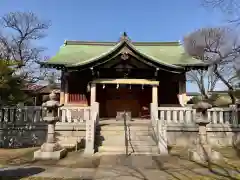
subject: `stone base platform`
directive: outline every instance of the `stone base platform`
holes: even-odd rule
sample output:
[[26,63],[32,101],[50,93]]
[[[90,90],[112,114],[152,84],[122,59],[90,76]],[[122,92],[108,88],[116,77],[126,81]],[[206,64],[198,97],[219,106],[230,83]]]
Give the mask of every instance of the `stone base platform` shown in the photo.
[[58,160],[64,158],[67,154],[67,150],[65,149],[61,149],[61,150],[50,152],[44,152],[40,150],[34,152],[34,160]]
[[189,150],[188,155],[189,159],[193,161],[200,162],[215,161],[221,160],[222,158],[222,157],[221,153],[220,153],[216,151],[212,150],[209,152],[199,152],[196,150]]

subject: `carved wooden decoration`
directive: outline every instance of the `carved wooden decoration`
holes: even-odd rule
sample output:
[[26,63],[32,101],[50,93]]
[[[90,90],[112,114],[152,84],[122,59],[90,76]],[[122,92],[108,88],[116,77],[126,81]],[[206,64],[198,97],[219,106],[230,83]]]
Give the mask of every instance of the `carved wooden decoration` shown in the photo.
[[129,57],[128,53],[122,53],[121,58],[122,60],[126,60],[130,58]]

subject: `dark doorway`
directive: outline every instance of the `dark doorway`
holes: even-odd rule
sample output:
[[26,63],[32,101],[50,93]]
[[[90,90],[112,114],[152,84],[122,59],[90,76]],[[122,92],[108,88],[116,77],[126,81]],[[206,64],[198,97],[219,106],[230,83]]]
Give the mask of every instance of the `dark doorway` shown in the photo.
[[97,100],[100,104],[100,117],[105,118],[115,118],[117,114],[117,111],[130,111],[132,116],[132,117],[136,118],[137,117],[148,116],[149,114],[150,105],[152,98],[152,94],[151,87],[144,86],[138,85],[119,85],[119,87],[116,85],[97,85]]

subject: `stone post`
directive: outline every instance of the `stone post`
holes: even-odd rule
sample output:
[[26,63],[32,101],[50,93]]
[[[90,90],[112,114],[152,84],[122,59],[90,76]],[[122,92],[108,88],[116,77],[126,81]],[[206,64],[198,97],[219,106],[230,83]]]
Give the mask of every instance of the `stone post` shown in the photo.
[[236,104],[229,105],[229,106],[232,111],[231,113],[232,123],[233,126],[238,126],[238,102],[236,102]]
[[156,128],[160,129],[157,131],[159,132],[158,137],[159,141],[158,139],[158,146],[160,151],[160,155],[168,155],[168,151],[167,136],[167,127],[164,121],[165,120],[158,120],[158,124],[157,122],[158,127]]
[[57,97],[55,93],[53,91],[49,96],[49,98],[50,100],[42,104],[44,105],[41,105],[45,108],[46,108],[47,113],[45,117],[43,119],[48,125],[48,129],[46,143],[45,143],[41,146],[40,150],[34,152],[34,159],[37,160],[57,160],[62,158],[66,156],[67,152],[66,149],[62,148],[56,141],[55,136],[55,125],[58,120],[59,122],[58,112],[58,108],[60,107],[59,103],[56,99]]
[[208,119],[207,114],[207,110],[211,108],[213,106],[206,102],[204,102],[203,101],[194,105],[193,108],[196,109],[196,118],[195,122],[198,126],[198,136],[196,140],[196,145],[195,143],[194,147],[189,150],[189,158],[194,161],[203,162],[213,161],[221,159],[221,155],[220,153],[213,150],[212,150],[211,146],[208,142],[207,137],[207,127],[206,127],[210,122]]
[[97,104],[96,102],[91,105],[90,120],[86,121],[86,125],[85,148],[84,153],[90,155],[94,154],[94,148],[95,132],[95,127],[97,122],[96,122],[97,120],[96,119],[98,115],[98,102]]
[[160,152],[160,155],[168,155],[167,135],[167,127],[163,119],[159,119],[158,116],[158,108],[156,104],[152,103],[151,104],[151,120],[154,127],[153,127],[157,137],[158,143],[158,148]]

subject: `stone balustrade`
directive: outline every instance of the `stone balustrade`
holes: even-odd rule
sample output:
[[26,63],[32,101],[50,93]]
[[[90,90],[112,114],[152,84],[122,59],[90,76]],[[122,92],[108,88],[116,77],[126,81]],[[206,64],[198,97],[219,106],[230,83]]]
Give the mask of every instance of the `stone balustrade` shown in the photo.
[[[40,106],[23,106],[19,107],[4,107],[0,108],[0,147],[20,147],[39,146],[45,141],[47,128],[46,122],[43,121],[43,117],[45,116],[45,110]],[[59,111],[60,121],[56,123],[56,128],[57,138],[60,143],[64,146],[68,148],[74,147],[80,143],[79,147],[82,147],[82,143],[84,146],[86,126],[86,121],[90,119],[90,107],[61,107]],[[60,116],[65,113],[67,116]]]
[[[164,120],[169,124],[193,124],[196,114],[196,110],[191,107],[158,107],[158,117],[160,120]],[[234,126],[238,126],[239,125],[238,118],[237,119],[239,109],[237,109],[233,107],[226,107],[224,108],[216,107],[208,110],[208,118],[211,124],[229,124]]]
[[[196,137],[198,133],[198,127],[195,122],[196,116],[196,110],[191,107],[158,107],[157,114],[155,110],[156,117],[152,122],[153,126],[156,126],[155,131],[156,136],[158,136],[158,132],[156,131],[158,126],[163,126],[159,129],[165,129],[160,134],[165,134],[162,138],[166,139],[168,145],[187,146],[195,141]],[[208,139],[210,144],[214,146],[230,146],[236,143],[240,142],[240,134],[239,115],[240,109],[237,109],[236,106],[231,106],[229,107],[223,107],[225,108],[215,107],[207,110],[207,119],[211,122],[207,125]]]
[[[4,123],[9,122],[13,122],[21,124],[24,122],[29,122],[36,123],[43,122],[43,117],[45,112],[41,106],[24,106],[22,107],[4,107],[0,108],[0,121]],[[90,106],[86,107],[64,106],[60,108],[59,109],[59,115],[61,118],[59,122],[57,123],[86,123],[84,122],[90,119]]]
[[42,122],[44,114],[44,111],[41,106],[25,106],[21,107],[4,107],[0,108],[0,121],[3,123],[10,123],[21,124],[25,122],[29,122],[36,123]]
[[[42,107],[28,106],[23,106],[21,107],[4,107],[0,108],[0,147],[25,146],[37,146],[42,144],[46,138],[46,123],[42,121],[45,113]],[[152,110],[151,108],[151,115],[155,115],[151,119],[156,137],[164,143],[159,143],[159,145],[165,144],[162,148],[164,149],[166,144],[177,144],[182,145],[187,144],[196,135],[197,127],[194,121],[196,114],[196,110],[191,107],[157,107],[156,104]],[[92,107],[62,106],[59,110],[60,121],[56,123],[56,131],[58,140],[65,146],[73,146],[78,142],[83,141],[83,145],[86,138],[86,133],[90,132],[88,140],[91,133],[91,139],[94,139],[95,128],[99,120],[98,114],[90,112],[99,112],[99,104],[95,103],[96,104]],[[238,120],[238,116],[240,109],[232,107],[221,108],[218,107],[209,109],[207,114],[210,122],[207,127],[208,135],[209,133],[211,143],[223,145],[231,145],[234,138],[235,139],[240,139],[240,128]],[[92,119],[94,120],[94,124],[86,124]],[[87,129],[88,125],[90,125],[93,130]],[[90,142],[93,144],[94,140]]]
[[63,123],[84,123],[89,120],[90,120],[90,113],[91,107],[89,106],[85,107],[71,106],[64,106],[59,109],[60,118],[61,116],[60,122]]

